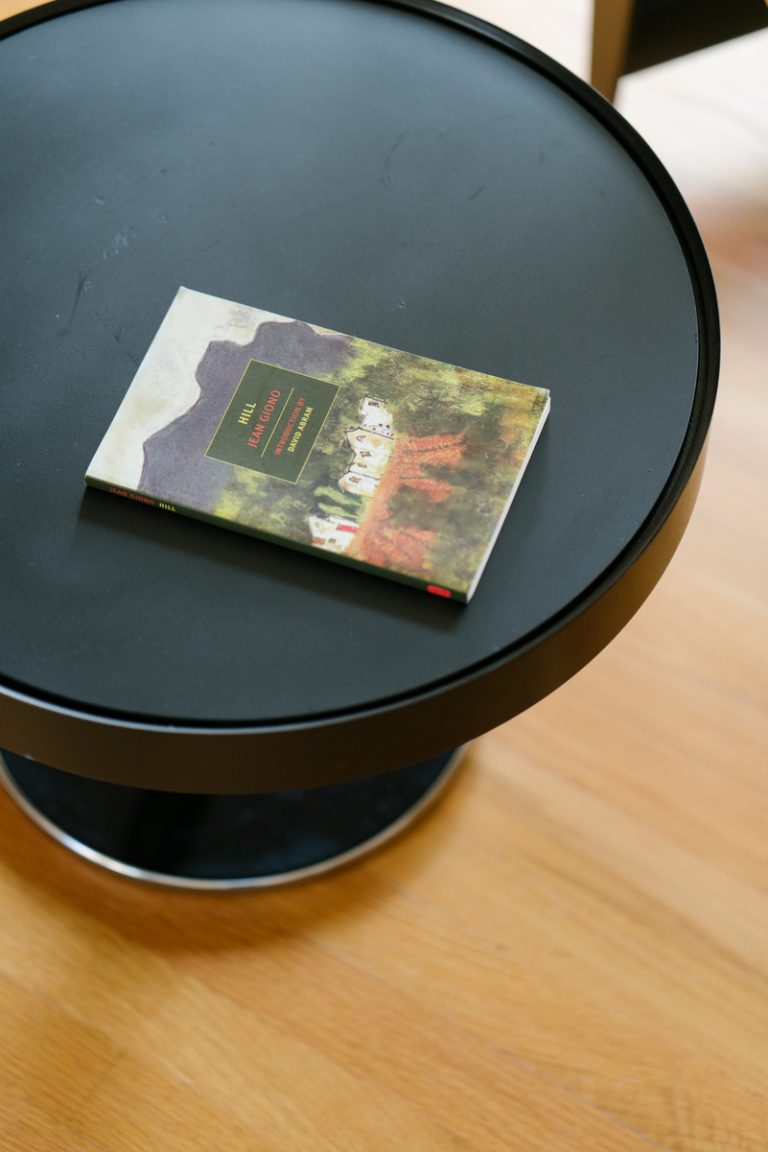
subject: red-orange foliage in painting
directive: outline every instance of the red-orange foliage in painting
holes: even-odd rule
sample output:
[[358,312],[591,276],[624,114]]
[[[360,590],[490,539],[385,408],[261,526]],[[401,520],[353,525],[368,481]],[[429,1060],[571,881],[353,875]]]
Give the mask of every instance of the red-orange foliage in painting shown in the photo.
[[436,534],[432,529],[394,523],[389,504],[402,489],[418,489],[430,503],[440,503],[449,497],[452,487],[449,481],[435,477],[431,470],[437,467],[451,469],[460,463],[464,448],[464,437],[459,434],[423,437],[399,436],[384,473],[370,502],[348,554],[370,564],[402,568],[415,572],[424,570],[429,549]]
[[355,547],[355,554],[368,563],[388,566],[394,563],[404,568],[417,571],[423,568],[427,552],[433,540],[434,534],[431,530],[396,526],[388,519],[377,521],[370,532],[366,534],[362,556]]

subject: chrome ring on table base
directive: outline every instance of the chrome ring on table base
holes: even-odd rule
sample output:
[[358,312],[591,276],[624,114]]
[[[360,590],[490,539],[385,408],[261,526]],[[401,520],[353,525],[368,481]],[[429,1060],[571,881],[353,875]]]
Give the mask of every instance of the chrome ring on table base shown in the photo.
[[222,796],[151,791],[82,778],[8,752],[0,754],[0,780],[24,812],[48,834],[75,853],[111,871],[146,882],[186,888],[216,890],[274,886],[309,878],[347,863],[375,849],[409,826],[440,795],[455,771],[465,749],[459,748],[419,763],[372,778],[315,788],[254,795]]

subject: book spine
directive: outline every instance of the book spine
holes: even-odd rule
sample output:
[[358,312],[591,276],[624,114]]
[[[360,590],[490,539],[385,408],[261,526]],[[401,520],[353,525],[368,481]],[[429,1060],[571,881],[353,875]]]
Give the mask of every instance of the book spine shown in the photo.
[[466,593],[438,585],[431,581],[421,579],[356,560],[347,556],[287,538],[169,501],[165,501],[128,487],[116,485],[87,474],[85,478],[87,485],[150,507],[188,517],[315,557],[419,589],[440,598],[466,604],[469,598]]

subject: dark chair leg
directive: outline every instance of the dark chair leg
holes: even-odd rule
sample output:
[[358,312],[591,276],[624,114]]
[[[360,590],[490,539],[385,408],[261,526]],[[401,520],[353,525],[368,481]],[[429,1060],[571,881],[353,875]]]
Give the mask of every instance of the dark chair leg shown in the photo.
[[757,30],[768,27],[768,0],[678,0],[594,0],[591,75],[591,83],[610,100],[614,98],[618,80],[622,76]]
[[593,86],[609,100],[614,100],[618,80],[624,70],[636,0],[594,0],[591,69],[590,79]]

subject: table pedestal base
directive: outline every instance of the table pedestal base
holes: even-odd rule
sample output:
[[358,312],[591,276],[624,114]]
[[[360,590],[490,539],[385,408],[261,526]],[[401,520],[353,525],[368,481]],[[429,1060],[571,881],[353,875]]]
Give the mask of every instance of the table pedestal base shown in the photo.
[[0,758],[0,779],[15,800],[38,825],[71,850],[97,864],[136,879],[188,888],[219,889],[271,886],[305,878],[344,864],[380,845],[414,820],[442,790],[460,759],[461,749],[380,776],[318,788],[267,794],[223,796],[158,792],[80,778],[5,751]]

